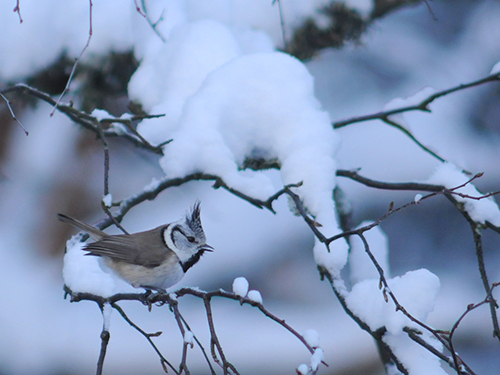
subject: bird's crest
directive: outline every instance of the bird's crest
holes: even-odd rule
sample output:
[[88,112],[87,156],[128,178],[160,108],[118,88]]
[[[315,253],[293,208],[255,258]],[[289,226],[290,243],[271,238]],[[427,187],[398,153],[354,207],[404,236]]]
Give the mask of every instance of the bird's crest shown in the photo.
[[202,226],[201,220],[201,216],[200,201],[196,201],[192,209],[191,213],[190,213],[186,215],[186,223],[197,236],[198,237],[205,237],[204,232]]

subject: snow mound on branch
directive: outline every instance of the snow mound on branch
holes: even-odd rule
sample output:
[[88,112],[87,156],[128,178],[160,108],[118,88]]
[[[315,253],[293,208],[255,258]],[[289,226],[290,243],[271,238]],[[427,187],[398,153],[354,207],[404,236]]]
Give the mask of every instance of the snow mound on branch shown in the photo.
[[[221,177],[228,186],[255,198],[266,199],[277,191],[270,179],[261,172],[240,170],[246,159],[277,159],[281,165],[281,174],[284,184],[304,183],[297,191],[309,211],[321,226],[321,232],[328,238],[340,232],[335,215],[332,193],[335,186],[336,163],[334,157],[339,141],[331,125],[329,115],[320,108],[320,104],[314,96],[313,78],[302,63],[289,55],[272,51],[272,42],[259,33],[246,30],[237,32],[216,21],[199,21],[174,28],[167,43],[153,55],[145,57],[129,84],[129,95],[140,103],[151,113],[164,113],[164,117],[142,121],[137,130],[149,141],[156,144],[173,139],[164,149],[165,156],[159,162],[168,178],[183,177],[197,171]],[[347,258],[347,243],[342,239],[332,244],[337,250],[331,252],[322,244],[316,243],[314,253],[317,263],[336,272],[344,266]]]
[[[483,224],[487,221],[496,226],[500,226],[500,210],[493,197],[484,198],[479,200],[467,197],[480,197],[484,195],[471,183],[470,183],[458,189],[453,190],[454,192],[466,195],[466,196],[453,195],[456,200],[464,203],[464,207],[472,219],[477,223]],[[442,185],[449,189],[455,188],[469,181],[471,177],[466,175],[457,167],[450,163],[443,163],[437,166],[432,176],[426,182],[431,184]]]
[[131,78],[128,87],[129,96],[134,101],[141,103],[145,111],[151,114],[162,114],[166,116],[156,119],[149,119],[139,123],[138,130],[148,141],[154,144],[158,144],[169,139],[173,130],[177,127],[186,100],[198,90],[208,74],[227,62],[245,53],[252,52],[270,52],[274,49],[271,41],[264,32],[244,29],[237,34],[221,23],[213,20],[204,20],[199,22],[186,23],[173,28],[168,43],[163,44],[153,52],[146,54],[139,67]]
[[220,23],[211,20],[199,21],[201,22],[189,23],[173,29],[168,42],[155,53],[147,54],[129,82],[128,90],[130,98],[140,102],[145,110],[152,113],[156,105],[163,103],[167,105],[164,113],[168,113],[167,121],[175,121],[179,117],[184,101],[198,89],[206,75],[231,59],[241,54],[239,46],[230,30]]
[[[416,329],[422,333],[420,337],[438,350],[442,350],[441,344],[420,326],[410,320],[400,311],[396,311],[395,306],[391,299],[386,303],[379,287],[379,279],[369,279],[357,283],[346,297],[347,306],[355,315],[368,325],[371,331],[384,327],[387,331],[383,337],[383,341],[387,344],[408,370],[410,374],[432,373],[437,375],[446,374],[442,369],[438,358],[427,350],[411,340],[402,328],[408,327]],[[403,307],[415,318],[425,323],[429,313],[433,310],[435,301],[440,285],[439,278],[426,269],[407,272],[402,276],[387,280],[389,287]]]
[[238,277],[236,278],[235,278],[232,285],[233,293],[240,297],[246,297],[248,290],[249,284],[245,277]]
[[[414,326],[412,322],[400,311],[396,311],[394,304],[389,297],[389,302],[385,302],[380,289],[379,289],[379,279],[368,279],[360,282],[354,285],[351,291],[346,298],[346,302],[349,308],[374,331],[384,326],[390,333],[397,334],[406,326]],[[415,270],[408,272],[402,276],[387,280],[390,289],[394,294],[400,303],[412,316],[421,321],[426,321],[428,314],[434,309],[434,302],[440,286],[439,278],[426,269]]]
[[86,252],[82,250],[85,243],[81,242],[81,235],[76,235],[67,241],[64,259],[63,274],[64,284],[76,293],[89,293],[107,298],[117,293],[123,293],[130,292],[137,293],[138,290],[134,288],[120,278],[102,262],[102,258],[93,256],[85,256]]
[[[219,176],[231,187],[255,198],[266,199],[274,193],[275,189],[268,177],[259,172],[240,170],[246,158],[278,159],[281,164],[281,174],[284,184],[304,183],[297,191],[307,208],[321,226],[321,231],[327,238],[340,232],[335,215],[332,193],[335,186],[336,163],[334,155],[340,140],[332,128],[329,116],[321,107],[313,92],[313,79],[303,64],[296,59],[286,54],[276,52],[245,55],[234,59],[209,74],[198,91],[186,101],[179,122],[178,130],[172,133],[173,142],[164,147],[165,156],[160,160],[160,165],[170,178],[182,177],[198,171]],[[328,252],[323,244],[317,243],[315,249],[315,259],[330,270],[339,270],[345,264],[347,256],[347,245],[343,239],[334,243],[335,251]]]
[[[402,363],[410,375],[428,374],[437,375],[446,375],[450,374],[441,367],[441,360],[427,349],[413,341],[406,332],[401,332],[397,335],[386,332],[382,339],[391,349],[394,354]],[[418,336],[430,346],[441,352],[443,348],[442,344],[433,336],[427,331],[420,329]],[[396,366],[391,367],[387,374],[401,374],[401,372],[397,371]]]

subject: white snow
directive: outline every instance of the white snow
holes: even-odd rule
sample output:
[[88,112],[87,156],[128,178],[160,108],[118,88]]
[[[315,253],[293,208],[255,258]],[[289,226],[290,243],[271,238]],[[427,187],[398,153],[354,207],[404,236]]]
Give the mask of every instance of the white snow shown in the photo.
[[[473,220],[478,223],[483,224],[487,221],[496,226],[500,226],[500,210],[493,197],[478,200],[467,197],[481,197],[483,194],[479,192],[473,182],[452,191],[466,195],[466,197],[462,197],[456,194],[453,195],[456,200],[464,203],[464,208]],[[466,175],[457,167],[450,163],[442,163],[436,167],[433,174],[426,182],[432,184],[442,185],[449,189],[460,186],[472,178]]]
[[[141,65],[129,85],[130,94],[152,114],[166,113],[164,118],[143,120],[138,131],[155,144],[176,137],[165,149],[167,156],[161,163],[169,179],[180,161],[179,175],[195,170],[220,172],[230,185],[257,197],[266,198],[287,183],[305,182],[297,191],[327,237],[339,232],[330,193],[335,185],[334,172],[337,166],[362,167],[365,174],[399,181],[426,177],[434,164],[425,160],[420,149],[401,141],[399,131],[361,124],[342,130],[342,142],[347,150],[337,163],[338,135],[329,128],[330,119],[314,98],[312,79],[300,62],[271,52],[282,40],[278,6],[267,0],[216,1],[196,0],[160,0],[147,3],[152,20],[164,19],[156,25],[168,43],[163,43],[131,3],[102,0],[93,4],[93,37],[81,63],[92,64],[110,51],[120,52],[133,50]],[[63,372],[72,367],[91,363],[90,372],[95,366],[95,337],[80,328],[100,324],[100,315],[93,321],[94,304],[70,304],[61,299],[58,262],[33,254],[44,245],[37,234],[46,232],[53,201],[64,205],[62,194],[53,198],[54,186],[65,186],[60,174],[70,175],[72,151],[81,143],[79,128],[57,114],[51,119],[40,104],[36,110],[25,110],[22,121],[31,133],[29,137],[7,139],[4,161],[0,169],[2,222],[1,250],[2,280],[11,304],[2,310],[4,337],[9,344],[0,359],[8,374]],[[415,14],[413,8],[382,19],[361,48],[348,47],[338,51],[325,51],[307,65],[310,70],[316,66],[316,94],[334,118],[374,112],[392,98],[431,84],[442,89],[478,78],[490,71],[498,74],[498,6],[487,3],[474,9],[459,36],[445,46],[408,25],[406,14]],[[0,83],[23,81],[53,63],[66,50],[70,60],[79,55],[89,36],[89,1],[69,2],[62,0],[21,0],[22,25],[12,10],[15,2],[0,3],[0,27],[8,37],[0,39]],[[470,136],[471,89],[464,95],[451,95],[432,104],[433,114],[405,115],[404,126],[411,125],[420,141],[438,148],[447,160],[467,160],[473,170],[489,170],[498,177],[498,145],[483,141],[489,136]],[[265,217],[214,193],[206,201],[213,217],[204,218],[210,240],[228,248],[242,240],[232,238],[251,228],[248,254],[226,254],[210,264],[221,270],[233,269],[229,265],[259,266],[266,255],[263,244],[287,238],[296,223],[286,218],[274,227],[257,232],[255,222]],[[357,262],[351,254],[350,262],[357,279],[349,302],[363,314],[373,307],[372,325],[387,324],[393,328],[384,338],[413,373],[442,374],[435,362],[397,329],[403,324],[391,303],[385,304],[370,262]],[[105,269],[96,257],[85,256],[78,235],[68,242],[63,271],[65,283],[74,290],[108,296],[120,291],[137,291]],[[437,288],[432,277],[420,269],[421,285],[408,274],[389,281],[401,303],[416,310],[409,296],[415,294],[423,306],[420,316],[430,309],[432,295]],[[190,186],[172,194],[160,208],[160,201],[130,212],[127,225],[154,225],[175,207],[185,204],[185,196],[203,192]],[[339,332],[329,332],[336,340],[325,340],[350,353],[343,358],[347,363],[367,358],[359,349],[362,333],[350,332],[335,320]],[[318,241],[314,248],[315,261],[337,273],[347,260],[347,247],[341,239],[332,244],[331,253]],[[457,196],[476,222],[500,224],[498,208],[493,199],[473,200]],[[283,166],[279,181],[268,179],[269,173],[237,170],[246,156],[278,157]],[[287,31],[328,1],[283,0]],[[470,178],[451,165],[439,165],[432,181],[452,188]],[[150,352],[122,346],[123,354],[105,359],[108,367],[127,366]],[[389,102],[386,109],[415,104],[435,91],[427,89],[412,97]],[[372,191],[354,184],[349,197],[371,207]],[[377,65],[390,67],[384,73],[393,83],[388,87],[366,67],[366,60],[378,73]],[[374,2],[368,0],[349,0],[347,4],[368,15]],[[459,191],[476,197],[481,195],[471,184]],[[264,96],[246,88],[265,82]],[[190,282],[202,282],[211,271],[197,274]],[[257,358],[256,352],[239,351],[235,356]],[[111,128],[117,133],[128,131],[121,123],[114,123]],[[289,343],[274,336],[269,340],[283,348]],[[112,117],[106,112],[98,109],[93,113],[99,119]],[[381,238],[368,240],[374,249],[384,244]],[[160,176],[145,187],[152,190],[163,180]],[[248,298],[260,301],[259,291],[248,291]],[[322,305],[323,323],[333,318]],[[263,328],[252,326],[247,335],[257,331],[261,340]],[[273,351],[260,349],[259,360]],[[120,189],[127,197],[138,190]],[[262,71],[251,60],[267,64]],[[299,318],[310,322],[310,314],[302,313]],[[213,153],[223,143],[227,152]],[[87,175],[84,182],[100,187]],[[75,324],[80,313],[85,324]],[[308,364],[300,367],[304,374],[309,372]],[[290,88],[307,93],[300,97]],[[31,309],[22,308],[29,298]],[[119,335],[121,327],[116,326],[113,333]],[[71,101],[72,89],[64,100]],[[183,156],[194,149],[195,155]]]
[[[350,237],[351,249],[349,256],[350,279],[353,285],[361,281],[371,279],[379,280],[380,276],[374,264],[368,255],[366,251],[363,243],[359,236],[355,235]],[[388,239],[386,235],[378,225],[363,233],[368,243],[371,252],[384,272],[386,278],[390,278],[390,273],[388,260],[389,254],[388,243]],[[374,222],[366,221],[360,224],[357,228],[368,226]]]
[[159,143],[168,139],[170,129],[176,126],[186,99],[198,90],[207,74],[233,58],[241,54],[238,43],[228,28],[216,21],[206,20],[180,26],[174,29],[168,43],[163,44],[161,49],[157,53],[146,55],[140,66],[131,78],[128,91],[131,99],[140,102],[147,112],[166,114],[162,119],[150,119],[142,123],[138,129],[151,143]]
[[144,187],[144,191],[149,192],[151,192],[157,189],[159,185],[162,181],[157,179],[158,178],[153,177],[150,183]]
[[322,349],[320,348],[315,348],[314,352],[311,357],[311,362],[310,366],[312,370],[312,371],[316,371],[321,363],[324,357],[324,353]]
[[[262,172],[239,171],[246,157],[277,158],[281,163],[281,176],[285,184],[303,183],[296,191],[301,197],[306,207],[321,225],[321,231],[327,238],[340,232],[335,215],[332,193],[335,186],[335,153],[339,139],[331,127],[329,115],[321,110],[319,102],[314,97],[312,78],[303,64],[294,58],[282,53],[258,53],[235,58],[208,75],[198,91],[189,98],[184,105],[177,130],[168,136],[175,140],[164,147],[165,156],[159,162],[168,177],[172,178],[185,176],[195,172],[202,172],[219,176],[231,187],[255,198],[266,199],[277,190]],[[347,243],[341,239],[332,244],[333,250],[327,256],[325,246],[317,240],[314,254],[324,254],[315,258],[333,272],[337,272],[344,266],[347,256]]]
[[406,107],[420,105],[422,101],[433,95],[437,91],[431,87],[426,87],[407,98],[395,98],[390,101],[384,106],[383,110],[384,112],[398,109]]
[[309,329],[304,332],[303,336],[307,343],[313,348],[319,347],[319,334],[316,330],[312,329]]
[[[383,337],[383,341],[387,344],[409,372],[410,375],[426,374],[439,375],[444,375],[449,374],[441,366],[441,360],[426,349],[409,338],[406,332],[400,332],[399,334],[395,334],[387,332]],[[420,335],[423,340],[440,351],[442,351],[442,344],[433,336],[428,331],[418,330],[423,333]]]
[[245,277],[238,277],[234,279],[232,286],[233,293],[240,297],[244,297],[247,295],[248,291],[249,284]]
[[490,73],[490,75],[492,75],[500,73],[500,61],[496,63],[493,67]]
[[262,304],[263,302],[263,300],[260,292],[256,290],[250,290],[248,293],[247,297],[252,301]]
[[91,112],[91,116],[95,117],[98,121],[100,121],[104,119],[110,119],[115,117],[111,115],[105,110],[100,109],[96,108]]
[[111,314],[113,309],[109,303],[105,303],[103,306],[102,312],[103,320],[103,330],[109,332],[110,328],[111,320]]
[[296,370],[298,374],[303,375],[307,375],[309,372],[309,366],[305,364],[302,364],[298,366]]
[[184,334],[184,343],[189,344],[192,348],[193,346],[193,340],[194,336],[192,332],[190,330],[186,330]]
[[[353,287],[351,292],[347,295],[346,302],[348,306],[356,316],[369,325],[370,329],[374,331],[384,326],[387,330],[383,339],[391,348],[406,367],[410,370],[410,374],[432,373],[437,375],[446,373],[441,369],[439,359],[431,353],[409,339],[406,332],[401,330],[405,327],[411,327],[423,331],[421,327],[411,321],[399,311],[395,311],[395,305],[389,297],[389,302],[385,302],[380,289],[378,280],[373,279],[359,282]],[[388,280],[389,288],[386,292],[392,291],[402,306],[415,318],[425,323],[429,314],[433,309],[440,283],[438,277],[427,270],[422,269],[408,272],[402,276]],[[439,343],[425,332],[423,338],[441,351]]]
[[112,194],[108,193],[103,197],[102,201],[107,208],[108,206],[108,208],[112,206],[113,200]]
[[114,294],[122,292],[137,292],[137,290],[121,279],[102,263],[101,257],[89,256],[85,256],[85,251],[82,250],[84,243],[80,242],[81,236],[76,234],[66,243],[66,252],[64,258],[63,275],[64,283],[74,292],[84,292],[93,294],[104,297],[108,297]]
[[[394,303],[389,298],[389,302],[385,303],[382,292],[379,288],[379,279],[367,279],[354,285],[351,291],[346,298],[346,303],[353,313],[367,323],[371,330],[375,331],[379,328],[384,327],[392,334],[396,335],[400,333],[403,327],[408,326],[414,326],[412,322],[399,311],[396,311]],[[409,313],[417,319],[425,322],[429,313],[433,310],[435,300],[440,285],[439,278],[426,269],[421,269],[414,271],[410,271],[403,275],[392,279],[387,280],[389,285],[390,290],[394,293],[400,304],[404,306]]]
[[113,123],[112,123],[109,129],[113,131],[114,131],[114,133],[120,136],[121,135],[123,135],[129,133],[129,131],[125,125],[121,123],[117,122]]
[[[402,108],[420,105],[422,101],[432,95],[437,91],[431,87],[427,87],[406,98],[395,98],[391,100],[383,106],[383,111],[385,112]],[[403,126],[407,129],[411,129],[408,121],[406,121],[407,113],[400,113],[389,116],[389,120],[390,119]]]

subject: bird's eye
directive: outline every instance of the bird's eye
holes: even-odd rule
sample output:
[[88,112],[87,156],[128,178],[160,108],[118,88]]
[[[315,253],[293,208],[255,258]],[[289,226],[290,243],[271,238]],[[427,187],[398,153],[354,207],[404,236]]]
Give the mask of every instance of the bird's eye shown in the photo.
[[191,236],[188,236],[187,238],[190,243],[194,243],[195,242],[195,238]]

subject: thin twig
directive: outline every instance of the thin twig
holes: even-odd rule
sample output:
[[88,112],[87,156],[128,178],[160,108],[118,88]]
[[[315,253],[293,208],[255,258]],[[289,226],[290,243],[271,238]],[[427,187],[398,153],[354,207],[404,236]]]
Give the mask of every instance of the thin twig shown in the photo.
[[291,191],[290,188],[285,188],[284,193],[291,197],[294,202],[296,207],[301,215],[317,238],[328,246],[329,245],[328,240],[317,228],[317,224],[314,219],[313,219],[308,215],[307,211],[302,202],[299,195]]
[[377,332],[381,330],[375,332],[371,330],[369,325],[360,318],[349,308],[345,299],[346,295],[340,291],[335,285],[334,279],[331,273],[325,268],[321,266],[318,266],[318,270],[322,279],[326,278],[331,286],[333,291],[347,315],[357,323],[360,328],[368,333],[382,346],[392,362],[395,364],[399,371],[403,374],[408,375],[408,372],[392,351],[390,347],[382,341],[382,337],[386,329],[382,329],[383,332]]
[[13,120],[18,123],[18,124],[22,129],[27,137],[29,134],[15,114],[11,105],[11,103],[1,92],[0,95],[4,100],[6,103],[7,107],[9,110],[11,114]]
[[186,331],[184,328],[184,323],[178,308],[178,301],[172,298],[167,294],[168,299],[168,303],[172,312],[174,313],[174,316],[181,334],[183,339],[183,348],[182,353],[181,362],[179,366],[179,374],[185,373],[186,375],[190,374],[187,364],[187,351],[189,344],[185,339]]
[[301,335],[283,319],[281,319],[272,313],[261,303],[252,300],[247,297],[241,297],[221,289],[213,292],[207,292],[196,289],[188,288],[183,288],[174,292],[179,297],[186,295],[191,295],[200,298],[209,298],[220,297],[233,300],[238,301],[242,304],[247,304],[257,308],[267,317],[280,325],[295,336],[309,351],[312,355],[314,353],[314,349],[307,342],[302,335]]
[[[395,209],[391,206],[387,213],[371,224],[354,230],[344,232],[330,238],[325,238],[322,234],[316,237],[327,246],[334,240],[352,235],[357,235],[362,241],[366,252],[375,266],[380,276],[380,283],[385,300],[389,295],[396,307],[396,311],[400,311],[410,320],[423,328],[432,334],[439,341],[449,348],[449,344],[438,332],[409,313],[404,306],[400,304],[398,300],[390,288],[384,274],[383,270],[371,252],[369,245],[363,233],[368,230],[378,225],[390,215],[403,209],[411,205],[417,204],[417,202],[413,201]],[[361,328],[368,331],[377,339],[366,324],[359,319],[355,319],[355,314],[349,310],[341,293],[338,293],[333,282],[333,277],[328,270],[320,268],[320,273],[328,278],[337,296],[343,305],[345,311],[359,324]],[[481,177],[483,173],[478,173],[467,181],[462,184],[450,189],[442,188],[442,190],[433,192],[423,197],[420,201],[427,199],[438,194],[442,194],[453,200],[452,193],[470,183],[476,179]],[[477,241],[477,227],[475,233],[476,246],[482,279],[488,294],[492,292],[487,279],[484,269],[484,261],[482,257],[482,248],[480,238]],[[494,326],[494,333],[498,338],[498,323],[496,315],[496,302],[492,299],[489,301],[492,312],[492,318]],[[313,227],[310,223],[311,219],[307,216],[306,211],[302,204],[301,200],[295,197],[294,201],[299,209],[299,211],[311,228]],[[469,218],[469,222],[477,225],[468,215],[464,209],[460,211]],[[455,368],[458,360],[454,358],[453,364],[449,364]],[[461,358],[459,363],[465,364]],[[404,369],[397,367],[402,373]]]
[[462,84],[448,89],[437,92],[429,96],[416,105],[412,105],[386,111],[379,112],[368,115],[353,117],[348,119],[335,122],[331,125],[336,129],[356,123],[374,120],[380,120],[400,130],[421,148],[434,157],[443,162],[445,160],[420,142],[416,138],[410,131],[389,118],[391,116],[397,114],[414,111],[431,112],[429,105],[435,100],[446,95],[462,90],[481,85],[489,82],[500,81],[500,73],[496,73],[486,77],[466,84]]
[[157,27],[159,23],[163,21],[164,20],[163,16],[164,10],[162,12],[157,22],[152,22],[151,18],[149,17],[149,13],[146,6],[146,1],[144,0],[141,1],[142,6],[142,10],[138,5],[137,0],[134,0],[137,12],[143,17],[145,18],[153,30],[161,40],[165,43],[166,41],[165,37],[160,33]]
[[[239,375],[239,373],[235,367],[226,358],[219,340],[215,330],[215,325],[213,320],[213,316],[211,306],[211,297],[206,294],[203,298],[204,305],[206,310],[206,314],[211,338],[211,349],[213,358],[215,362],[219,364],[222,368],[225,375],[229,374],[230,369],[234,374]],[[222,363],[219,361],[215,352],[214,348],[216,348],[219,356],[222,361]]]
[[423,144],[406,128],[400,124],[395,121],[390,119],[389,117],[382,118],[382,122],[383,121],[387,124],[401,131],[423,150],[438,160],[442,162],[446,162],[447,161],[429,148]]
[[337,170],[336,175],[340,177],[345,177],[360,183],[366,186],[379,189],[386,190],[409,191],[422,191],[435,192],[443,190],[445,186],[439,185],[429,184],[414,182],[393,183],[375,180],[362,176],[358,174],[359,169],[355,170]]
[[476,375],[460,358],[455,350],[453,343],[453,337],[459,325],[468,313],[486,303],[490,303],[488,296],[486,299],[481,302],[477,304],[472,304],[468,305],[466,310],[457,320],[454,324],[448,336],[449,346],[450,344],[450,350],[457,375],[461,375],[465,373],[460,370],[464,366],[469,374]]
[[106,119],[101,119],[99,123],[120,123],[126,126],[126,128],[144,144],[151,150],[160,148],[172,141],[172,139],[163,142],[159,145],[154,146],[148,141],[136,130],[132,124],[132,121],[137,121],[147,119],[157,118],[164,117],[164,113],[159,115],[139,115],[133,116],[128,119],[114,118]]
[[100,335],[101,341],[101,347],[97,365],[96,375],[102,375],[105,357],[107,350],[108,345],[110,338],[110,333],[107,326],[106,325],[106,320],[104,308],[105,308],[105,304],[99,305],[99,306],[103,315],[103,327],[102,331]]
[[[79,302],[85,300],[93,301],[102,304],[108,303],[119,312],[127,322],[148,338],[148,340],[154,346],[150,340],[150,336],[142,330],[130,320],[116,302],[123,301],[138,301],[145,305],[150,305],[156,303],[167,303],[178,317],[189,330],[192,331],[178,310],[177,305],[177,301],[168,294],[162,293],[158,293],[146,295],[145,293],[119,293],[106,298],[89,293],[75,293],[69,287],[65,286],[64,290],[71,298],[71,302]],[[217,297],[237,301],[242,305],[246,304],[258,308],[262,314],[280,325],[298,339],[308,350],[312,355],[314,352],[314,348],[312,348],[301,334],[288,324],[285,320],[280,318],[269,311],[262,303],[252,300],[247,297],[241,297],[231,292],[228,292],[221,289],[209,292],[198,289],[185,287],[172,292],[179,298],[188,295],[199,298],[204,301],[204,304],[207,311],[209,323],[213,325],[213,333],[216,340],[215,325],[213,320],[210,302],[212,298]],[[210,372],[215,373],[212,367]],[[324,361],[324,366],[328,366]],[[201,348],[201,344],[197,341]],[[230,369],[236,371],[236,369]]]
[[[454,194],[462,197],[465,195],[456,191],[462,188],[477,179],[483,176],[483,173],[477,173],[462,184],[449,189],[441,185],[426,184],[413,182],[397,183],[390,183],[373,180],[359,175],[356,170],[347,171],[343,170],[337,170],[337,176],[347,177],[364,185],[370,187],[387,190],[422,191],[433,192],[424,196],[418,202],[413,201],[397,208],[392,208],[376,221],[360,229],[364,231],[368,230],[378,225],[389,216],[406,208],[409,206],[419,204],[423,201],[437,195],[443,195],[451,201],[455,206],[467,219],[471,223],[475,223],[470,216],[461,203],[454,198]],[[353,230],[344,232],[327,239],[325,243],[328,244],[340,238],[355,234],[357,230]],[[500,190],[480,197],[470,197],[473,199],[479,200],[494,195],[500,194]],[[499,232],[500,229],[487,221],[486,226]]]
[[20,4],[20,0],[17,0],[16,3],[16,5],[14,9],[12,10],[16,13],[18,13],[18,15],[20,23],[23,23],[23,20],[21,15]]
[[103,196],[105,196],[109,194],[109,145],[105,136],[104,135],[101,123],[99,121],[96,126],[97,130],[98,128],[99,137],[101,140],[103,146],[104,156],[104,192]]
[[[144,190],[121,202],[118,209],[114,213],[114,219],[120,222],[129,210],[141,203],[147,200],[154,200],[158,194],[170,187],[179,186],[191,181],[214,181],[213,187],[217,189],[221,187],[233,194],[245,200],[258,208],[266,208],[273,212],[272,203],[282,195],[285,194],[288,188],[298,186],[298,184],[294,184],[288,185],[265,201],[253,198],[235,189],[231,188],[218,176],[202,173],[195,173],[181,178],[165,178],[159,182],[155,188],[149,188]],[[110,218],[104,218],[95,225],[102,230],[114,223]]]
[[142,17],[146,18],[146,15],[145,15],[140,7],[137,2],[139,0],[134,0],[134,5],[135,3],[136,10]]
[[284,13],[282,7],[281,1],[279,0],[273,0],[272,6],[273,4],[274,6],[276,2],[278,3],[279,13],[281,26],[283,43],[283,51],[287,52],[288,50],[287,46],[287,42],[285,26]]
[[[30,95],[47,103],[57,108],[58,111],[64,114],[74,122],[79,124],[98,135],[99,131],[96,124],[100,121],[95,117],[88,114],[75,108],[70,104],[57,103],[51,96],[46,93],[25,84],[17,84],[1,91],[2,95],[13,92],[17,92]],[[144,142],[134,134],[126,132],[118,132],[113,129],[109,129],[107,130],[103,130],[104,135],[108,137],[121,137],[131,142],[136,146],[147,150],[159,155],[163,155],[162,146],[170,141],[169,140],[160,145],[154,146],[148,142]],[[161,117],[164,115],[147,115],[145,116],[135,116],[130,120],[138,120],[148,118]],[[106,119],[105,122],[122,122],[121,119]]]
[[[103,196],[107,196],[109,193],[109,171],[110,167],[109,162],[110,162],[109,153],[109,145],[102,129],[102,125],[99,121],[96,126],[98,130],[99,137],[102,141],[104,154],[104,192]],[[114,226],[115,225],[126,234],[129,234],[121,224],[115,218],[109,209],[103,201],[101,201],[101,206],[103,210],[113,222]]]
[[496,303],[492,295],[493,290],[500,285],[500,283],[493,283],[487,294],[486,298],[482,301],[476,304],[469,304],[466,309],[456,321],[453,325],[452,329],[448,332],[446,332],[447,339],[449,343],[449,349],[451,353],[453,362],[458,375],[465,373],[460,371],[460,368],[465,367],[467,371],[466,374],[476,375],[471,368],[465,364],[457,354],[454,348],[453,341],[453,337],[463,319],[472,311],[476,309],[485,304],[490,304],[490,307],[492,302]]
[[111,306],[118,311],[125,321],[140,333],[143,335],[153,348],[159,357],[162,366],[167,373],[165,365],[172,369],[175,374],[179,374],[172,364],[165,358],[154,343],[151,338],[153,336],[158,336],[158,333],[152,334],[148,334],[133,322],[130,319],[125,313],[121,307],[114,302],[111,302]]
[[335,129],[337,129],[351,124],[379,119],[380,120],[396,114],[407,112],[416,111],[431,112],[428,106],[437,99],[452,93],[491,82],[500,81],[500,73],[495,73],[484,78],[464,84],[461,84],[448,89],[437,92],[429,96],[416,105],[407,106],[394,109],[361,116],[353,117],[345,120],[337,121],[332,124]]
[[173,300],[169,295],[170,301],[174,304],[168,304],[170,305],[172,309],[176,310],[179,317],[182,321],[184,325],[189,331],[193,333],[193,337],[202,352],[203,355],[210,369],[211,375],[216,375],[216,373],[211,363],[207,353],[204,347],[195,334],[194,334],[189,325],[182,315],[178,309],[178,306],[177,301]]
[[[410,339],[411,339],[423,347],[442,360],[448,364],[453,368],[452,359],[448,356],[444,354],[439,350],[425,341],[421,336],[422,332],[414,328],[408,327],[403,327],[403,331],[407,333]],[[447,345],[444,346],[448,349],[450,348]]]
[[[481,231],[479,227],[476,223],[471,223],[471,228],[473,233],[474,241],[476,249],[476,255],[481,279],[485,290],[487,294],[487,299],[491,294],[491,290],[492,288],[489,283],[487,274],[485,266],[484,257],[482,246],[482,236]],[[489,299],[491,317],[493,326],[493,336],[500,340],[500,328],[496,311],[498,307],[496,301],[492,298]]]
[[97,365],[96,375],[102,375],[103,371],[103,366],[108,344],[110,338],[110,334],[109,331],[105,330],[104,331],[104,327],[100,335],[101,341],[101,347]]
[[437,17],[436,16],[429,3],[429,0],[424,0],[424,4],[425,3],[428,10],[431,16],[434,21],[438,21]]
[[75,60],[74,64],[68,79],[65,87],[63,91],[55,103],[54,107],[50,115],[52,118],[63,97],[69,90],[69,87],[71,83],[77,67],[79,61],[87,49],[89,47],[93,32],[92,10],[93,6],[92,0],[89,0],[89,32],[87,41],[79,56]]

